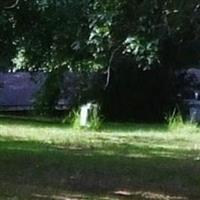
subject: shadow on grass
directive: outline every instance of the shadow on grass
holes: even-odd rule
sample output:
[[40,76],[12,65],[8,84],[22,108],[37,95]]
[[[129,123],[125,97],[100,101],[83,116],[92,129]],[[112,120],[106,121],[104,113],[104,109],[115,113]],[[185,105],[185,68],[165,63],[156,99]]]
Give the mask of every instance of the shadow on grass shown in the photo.
[[0,116],[0,125],[11,125],[15,126],[18,125],[23,126],[40,127],[44,128],[47,127],[51,127],[66,128],[66,126],[70,126],[68,124],[64,124],[61,119],[42,118],[32,117],[21,117],[15,116],[17,117],[5,116]]
[[[101,147],[92,147],[84,148],[77,146],[59,146],[44,144],[32,141],[14,141],[10,138],[6,138],[0,137],[0,194],[6,196],[13,195],[19,199],[31,199],[36,192],[38,195],[36,199],[42,199],[42,194],[46,188],[54,188],[55,192],[68,190],[82,194],[88,194],[92,195],[105,194],[113,195],[115,191],[122,190],[131,192],[126,198],[133,199],[152,199],[144,196],[144,194],[162,194],[169,195],[164,198],[158,197],[153,199],[175,199],[170,197],[178,196],[183,197],[178,199],[200,199],[200,178],[199,174],[200,170],[200,162],[194,159],[199,155],[199,151],[185,151],[174,149],[169,149],[138,146],[134,144],[125,144],[120,145],[110,144],[106,144]],[[17,185],[32,186],[37,186],[25,191],[21,188],[18,188]],[[15,185],[16,190],[9,186],[10,184]],[[51,197],[45,199],[57,199]],[[88,199],[98,199],[96,198],[85,198]],[[54,195],[52,191],[48,193]],[[81,197],[75,199],[85,199]]]

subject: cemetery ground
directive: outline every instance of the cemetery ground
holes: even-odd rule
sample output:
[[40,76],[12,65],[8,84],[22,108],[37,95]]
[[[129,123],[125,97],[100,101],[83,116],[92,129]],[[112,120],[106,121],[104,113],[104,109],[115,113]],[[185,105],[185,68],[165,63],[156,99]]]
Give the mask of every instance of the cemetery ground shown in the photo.
[[50,122],[39,122],[31,120],[20,120],[5,118],[0,118],[0,199],[27,200],[31,199],[70,200],[95,199],[107,200],[114,199],[175,200],[200,199],[200,128],[189,125],[177,128],[171,129],[164,125],[124,124],[105,124],[101,131],[97,132],[84,130],[75,130],[63,124]]

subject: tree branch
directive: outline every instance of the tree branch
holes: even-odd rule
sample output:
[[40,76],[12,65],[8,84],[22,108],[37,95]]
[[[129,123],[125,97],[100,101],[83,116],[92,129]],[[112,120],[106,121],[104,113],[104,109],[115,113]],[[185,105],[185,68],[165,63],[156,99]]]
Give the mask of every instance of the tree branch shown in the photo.
[[6,5],[5,9],[10,9],[14,8],[18,5],[20,0],[16,0],[15,3],[14,3],[10,6],[7,7]]
[[108,66],[107,71],[107,76],[106,83],[104,87],[105,90],[108,86],[110,82],[111,71],[111,67],[114,57],[117,52],[121,47],[121,45],[119,46],[112,51],[114,52],[112,52],[110,57]]

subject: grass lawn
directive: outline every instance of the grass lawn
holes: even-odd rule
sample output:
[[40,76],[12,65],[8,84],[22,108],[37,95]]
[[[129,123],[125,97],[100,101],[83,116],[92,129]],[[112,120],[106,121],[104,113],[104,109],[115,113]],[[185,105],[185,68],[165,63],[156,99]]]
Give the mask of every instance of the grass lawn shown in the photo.
[[74,130],[67,126],[57,123],[36,122],[27,120],[20,120],[0,118],[0,199],[26,200],[33,199],[44,200],[48,199],[57,200],[74,200],[91,199],[108,200],[112,199],[177,200],[188,200],[192,199],[196,200],[200,200],[200,129],[188,126],[173,130],[169,130],[163,125],[121,124],[105,124],[102,131],[98,132]]

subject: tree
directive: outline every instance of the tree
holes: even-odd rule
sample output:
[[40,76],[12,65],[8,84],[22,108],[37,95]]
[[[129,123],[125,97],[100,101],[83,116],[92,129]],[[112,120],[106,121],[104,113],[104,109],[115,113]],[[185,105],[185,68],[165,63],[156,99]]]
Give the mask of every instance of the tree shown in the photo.
[[136,0],[111,1],[107,0],[100,1],[96,0],[76,0],[72,1],[62,0],[57,1],[51,0],[34,1],[20,0],[11,0],[1,5],[0,24],[3,30],[0,38],[2,45],[9,49],[15,50],[15,57],[12,50],[10,53],[15,65],[19,68],[27,67],[31,70],[38,69],[43,69],[52,70],[56,68],[64,66],[67,68],[83,69],[104,67],[108,66],[109,60],[113,52],[118,48],[120,53],[130,54],[134,56],[138,63],[138,67],[148,68],[160,59],[158,53],[160,41],[164,38],[169,37],[177,37],[178,42],[189,40],[198,37],[199,29],[199,5],[197,0],[188,1],[182,0],[171,1],[157,0],[148,1],[144,0],[140,1]]
[[198,0],[193,0],[189,1],[185,0],[123,0],[75,0],[71,1],[67,0],[10,0],[9,3],[1,3],[0,24],[1,31],[0,36],[0,62],[1,66],[9,65],[14,70],[21,70],[25,69],[31,71],[41,70],[50,72],[55,70],[61,74],[66,70],[75,71],[96,71],[100,69],[107,72],[107,76],[104,87],[106,90],[109,86],[112,72],[117,73],[120,66],[116,67],[116,63],[122,58],[131,59],[134,64],[133,67],[142,71],[154,70],[156,68],[161,68],[166,69],[169,73],[180,66],[188,65],[193,59],[196,63],[199,59],[198,55],[194,59],[189,58],[182,63],[183,48],[186,53],[190,42],[198,39],[200,30],[199,21],[200,18],[199,13],[200,6]]

